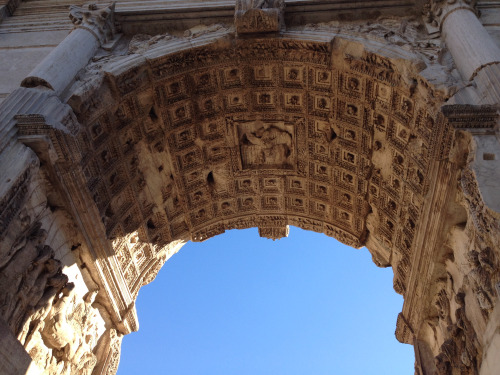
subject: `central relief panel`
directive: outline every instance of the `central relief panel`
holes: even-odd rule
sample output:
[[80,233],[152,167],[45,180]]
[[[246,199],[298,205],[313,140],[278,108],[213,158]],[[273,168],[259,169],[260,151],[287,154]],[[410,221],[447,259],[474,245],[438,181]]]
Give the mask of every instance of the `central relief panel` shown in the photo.
[[305,140],[302,136],[305,132],[305,119],[301,117],[257,117],[251,120],[247,117],[233,117],[227,118],[227,134],[233,139],[227,140],[236,146],[232,156],[235,169],[235,174],[240,175],[248,174],[249,171],[258,171],[273,170],[273,173],[282,174],[304,174],[303,165],[299,168],[298,155],[305,155]]
[[286,124],[282,121],[269,121],[265,122],[257,120],[253,121],[238,122],[236,128],[239,145],[241,158],[240,160],[242,169],[264,169],[268,168],[288,170],[295,169],[296,163],[295,139],[294,128],[292,124]]

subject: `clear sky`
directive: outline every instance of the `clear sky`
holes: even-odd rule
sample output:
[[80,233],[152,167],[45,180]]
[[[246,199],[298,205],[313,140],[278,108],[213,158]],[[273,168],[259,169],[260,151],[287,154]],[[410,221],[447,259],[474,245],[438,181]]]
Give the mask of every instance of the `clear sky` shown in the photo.
[[156,374],[185,375],[280,375],[328,374],[343,375],[414,375],[414,356],[412,346],[398,343],[394,335],[397,315],[401,310],[403,299],[392,290],[392,269],[376,268],[367,249],[352,249],[327,236],[291,227],[289,237],[276,241],[260,238],[256,229],[234,230],[201,243],[188,243],[165,264],[154,282],[141,289],[137,302],[140,330],[124,337],[118,375]]

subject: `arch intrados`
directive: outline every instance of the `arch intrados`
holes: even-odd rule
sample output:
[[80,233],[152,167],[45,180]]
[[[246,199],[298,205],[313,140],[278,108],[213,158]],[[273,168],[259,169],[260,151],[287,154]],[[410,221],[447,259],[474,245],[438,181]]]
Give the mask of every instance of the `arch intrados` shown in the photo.
[[[33,69],[20,85],[1,103],[2,153],[4,175],[1,226],[6,240],[3,264],[10,270],[3,278],[3,318],[25,348],[40,365],[76,372],[84,364],[99,372],[116,370],[122,336],[138,329],[135,302],[139,288],[153,279],[164,262],[187,240],[202,241],[230,228],[258,227],[261,235],[275,239],[286,235],[287,224],[325,233],[356,247],[366,244],[378,266],[392,266],[395,290],[406,298],[396,325],[397,340],[415,345],[415,367],[422,372],[488,372],[497,367],[492,354],[498,340],[492,327],[497,323],[498,272],[498,227],[494,186],[497,145],[498,115],[495,84],[500,53],[488,29],[488,15],[478,19],[475,4],[435,2],[425,8],[425,16],[402,17],[393,6],[381,17],[362,9],[359,23],[327,6],[310,4],[315,24],[283,15],[283,1],[272,1],[278,8],[251,9],[247,16],[235,9],[234,26],[214,25],[182,31],[184,36],[134,36],[132,45],[127,45],[139,19],[149,19],[140,29],[173,28],[160,20],[171,18],[173,9],[136,13],[137,7],[115,13],[122,28],[113,26],[114,6],[71,7],[75,29]],[[68,352],[52,346],[50,326],[56,327],[62,307],[71,298],[66,311],[86,311],[76,319],[80,328]],[[204,13],[210,23],[233,14],[218,6]],[[25,69],[42,57],[27,46],[23,47]],[[319,22],[318,12],[344,21]],[[365,34],[336,34],[340,31],[363,30]],[[258,29],[247,26],[263,16]],[[272,13],[273,29],[263,25]],[[444,107],[440,108],[452,91],[457,91]]]
[[[135,271],[129,283],[135,295],[143,283],[151,279],[164,261],[163,254],[178,241],[201,241],[230,229],[260,227],[261,235],[275,239],[286,235],[287,224],[326,234],[354,247],[368,246],[377,265],[395,267],[395,290],[403,295],[406,287],[404,278],[411,263],[411,249],[423,201],[430,183],[429,169],[444,136],[442,118],[437,113],[443,96],[419,74],[426,65],[418,57],[400,48],[357,36],[331,36],[324,32],[309,32],[308,38],[290,33],[277,37],[242,39],[221,31],[191,39],[172,40],[141,53],[120,57],[102,64],[106,78],[70,95],[69,101],[83,126],[76,140],[90,149],[80,160],[88,187],[116,253],[121,255],[124,269],[135,263]],[[126,245],[134,235],[145,259],[134,263],[132,258],[138,256],[134,246]],[[268,131],[271,147],[261,140],[249,141],[248,136]],[[273,164],[256,158],[253,149],[269,160],[278,160]],[[244,208],[247,199],[256,199],[251,208]],[[293,199],[302,200],[302,208],[293,206]],[[210,156],[210,152],[219,150],[221,155]],[[224,187],[216,186],[222,179]]]

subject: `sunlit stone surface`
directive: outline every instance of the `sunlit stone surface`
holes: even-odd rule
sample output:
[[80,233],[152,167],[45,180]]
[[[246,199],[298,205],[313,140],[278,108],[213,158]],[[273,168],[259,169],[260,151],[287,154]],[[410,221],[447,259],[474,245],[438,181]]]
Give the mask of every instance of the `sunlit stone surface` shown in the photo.
[[139,328],[134,303],[140,288],[154,279],[161,266],[187,241],[203,241],[229,229],[258,227],[260,236],[275,240],[287,236],[289,225],[325,234],[353,247],[367,246],[377,266],[394,268],[394,289],[406,299],[396,327],[396,339],[414,346],[416,374],[497,374],[500,370],[499,353],[500,150],[499,143],[500,57],[498,26],[500,2],[406,2],[383,0],[361,3],[239,0],[235,2],[125,1],[70,7],[66,1],[0,1],[0,215],[0,301],[1,345],[0,372],[8,374],[114,374],[119,362],[121,337]]

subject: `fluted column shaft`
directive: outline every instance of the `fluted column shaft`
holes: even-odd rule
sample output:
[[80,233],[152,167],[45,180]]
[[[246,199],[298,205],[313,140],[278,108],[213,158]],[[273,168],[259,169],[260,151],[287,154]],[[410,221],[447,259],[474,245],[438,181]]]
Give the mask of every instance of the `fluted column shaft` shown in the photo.
[[59,96],[71,82],[80,69],[84,67],[96,52],[99,47],[99,42],[88,30],[81,28],[77,28],[70,33],[50,54],[45,57],[23,81],[21,85],[25,87],[45,86],[55,91]]
[[439,31],[449,50],[463,79],[467,82],[471,80],[485,67],[491,65],[500,63],[500,50],[477,17],[473,0],[431,0],[426,6],[425,16],[429,30]]
[[488,65],[500,63],[500,50],[470,7],[462,7],[453,9],[444,15],[441,26],[443,37],[450,52],[454,58],[456,65],[464,80],[468,81],[473,79],[480,69]]

